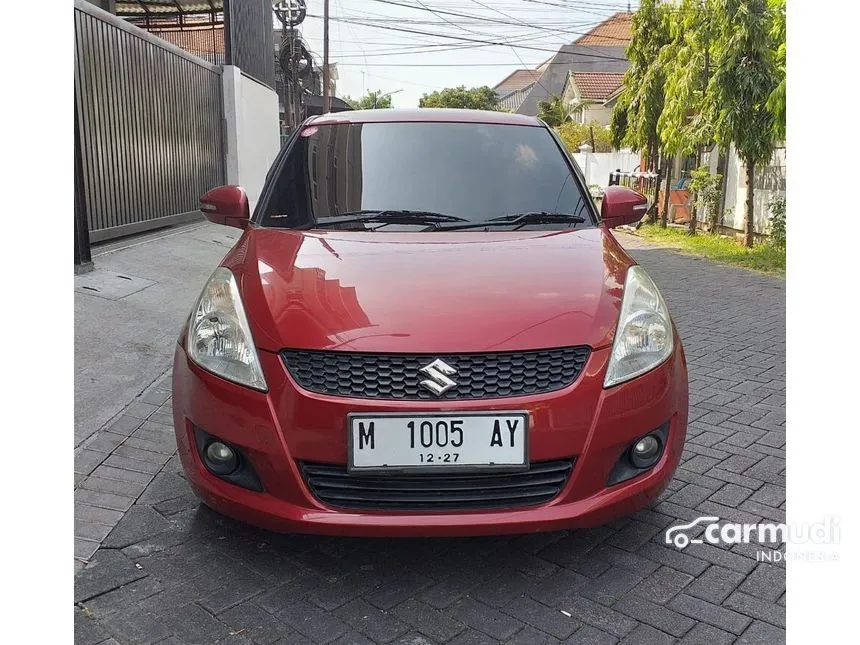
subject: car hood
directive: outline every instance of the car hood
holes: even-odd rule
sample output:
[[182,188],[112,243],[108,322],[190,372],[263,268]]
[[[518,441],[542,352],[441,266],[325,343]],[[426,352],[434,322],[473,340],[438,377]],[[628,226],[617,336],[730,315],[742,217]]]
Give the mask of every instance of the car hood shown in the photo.
[[566,231],[391,233],[302,231],[250,228],[222,263],[234,270],[255,341],[260,349],[272,351],[288,348],[381,352],[442,353],[520,350],[579,345],[597,348],[611,343],[617,321],[626,269],[634,263],[608,231],[601,228]]

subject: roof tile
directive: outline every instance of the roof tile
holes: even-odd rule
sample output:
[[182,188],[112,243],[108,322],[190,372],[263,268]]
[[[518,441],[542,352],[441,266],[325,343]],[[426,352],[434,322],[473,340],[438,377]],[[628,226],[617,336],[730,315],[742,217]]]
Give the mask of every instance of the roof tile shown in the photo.
[[504,94],[524,88],[534,83],[540,76],[542,72],[538,70],[518,69],[512,73],[494,87],[497,93]]
[[623,79],[623,74],[618,73],[596,72],[572,72],[573,79],[583,99],[601,100],[605,100],[610,96],[621,86]]
[[624,12],[619,12],[595,27],[575,41],[576,44],[585,45],[610,46],[624,46],[630,42],[632,38],[632,13]]

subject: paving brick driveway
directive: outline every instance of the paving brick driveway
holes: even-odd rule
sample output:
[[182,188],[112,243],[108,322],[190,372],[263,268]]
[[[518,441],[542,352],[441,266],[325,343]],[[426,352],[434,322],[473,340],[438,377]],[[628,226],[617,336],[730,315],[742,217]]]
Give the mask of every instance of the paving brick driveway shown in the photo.
[[182,478],[170,426],[169,378],[158,381],[112,423],[76,452],[75,642],[80,645],[101,643],[228,644],[374,643],[475,645],[487,643],[702,644],[785,642],[785,568],[756,562],[755,547],[691,545],[682,552],[661,543],[665,527],[706,514],[737,522],[785,521],[785,282],[644,246],[625,236],[624,243],[660,285],[678,325],[689,359],[691,398],[689,437],[683,461],[669,489],[654,508],[599,529],[497,538],[386,540],[275,535],[235,523],[200,507]]

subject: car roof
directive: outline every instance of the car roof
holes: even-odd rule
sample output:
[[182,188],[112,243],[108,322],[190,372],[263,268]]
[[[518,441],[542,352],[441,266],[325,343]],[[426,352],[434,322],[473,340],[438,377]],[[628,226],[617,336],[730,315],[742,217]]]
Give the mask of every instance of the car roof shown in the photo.
[[318,125],[358,123],[430,122],[471,123],[512,125],[542,127],[543,123],[536,117],[505,112],[461,109],[437,108],[420,108],[416,109],[380,109],[347,111],[312,117],[305,125]]

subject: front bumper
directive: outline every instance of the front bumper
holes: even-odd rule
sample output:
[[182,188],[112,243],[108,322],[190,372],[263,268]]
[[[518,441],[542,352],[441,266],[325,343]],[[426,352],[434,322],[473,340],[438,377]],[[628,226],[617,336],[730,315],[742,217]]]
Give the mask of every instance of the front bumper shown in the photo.
[[[265,394],[232,384],[199,368],[189,360],[181,345],[176,349],[173,372],[173,412],[179,454],[190,485],[205,504],[226,515],[273,531],[363,536],[453,536],[522,533],[597,526],[649,506],[666,487],[679,462],[686,434],[688,399],[686,363],[679,341],[671,357],[657,369],[628,382],[604,391],[602,384],[610,348],[593,351],[580,377],[572,386],[555,392],[531,396],[465,401],[385,401],[317,395],[298,388],[277,354],[261,351],[260,358],[270,390]],[[343,509],[326,506],[312,495],[302,475],[298,461],[344,465],[347,460],[347,414],[351,412],[413,412],[498,411],[525,410],[529,413],[529,454],[532,462],[574,458],[574,468],[559,496],[539,506],[473,511],[451,511],[428,513]],[[254,492],[219,479],[207,471],[195,449],[194,426],[237,446],[247,455],[262,483],[264,492]],[[630,442],[668,422],[669,432],[666,448],[656,467],[635,478],[608,488],[606,479]]]

